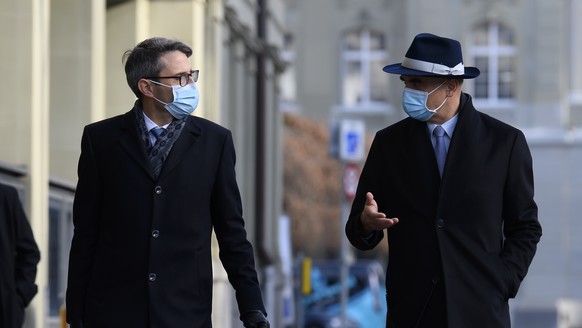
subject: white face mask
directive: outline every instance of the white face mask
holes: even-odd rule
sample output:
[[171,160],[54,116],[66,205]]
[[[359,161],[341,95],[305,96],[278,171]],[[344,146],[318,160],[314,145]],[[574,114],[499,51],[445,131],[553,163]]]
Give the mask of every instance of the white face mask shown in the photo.
[[422,121],[428,121],[445,103],[448,98],[449,97],[445,97],[444,101],[435,109],[429,109],[425,106],[429,95],[439,89],[446,81],[443,81],[442,83],[430,92],[416,90],[405,87],[403,91],[402,102],[403,108],[406,113],[412,118]]
[[195,83],[191,83],[184,86],[175,85],[173,86],[167,85],[156,81],[150,80],[152,82],[156,84],[172,88],[173,96],[173,101],[170,103],[166,103],[154,97],[157,101],[163,104],[166,109],[173,117],[177,119],[181,119],[193,113],[197,106],[199,101],[199,92]]

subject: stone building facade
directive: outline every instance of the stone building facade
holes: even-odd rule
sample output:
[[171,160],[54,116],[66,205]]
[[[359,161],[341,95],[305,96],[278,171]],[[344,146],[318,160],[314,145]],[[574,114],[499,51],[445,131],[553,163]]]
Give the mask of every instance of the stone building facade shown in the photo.
[[582,300],[582,239],[577,236],[582,229],[581,210],[582,174],[578,167],[582,157],[582,44],[581,1],[527,0],[409,0],[405,1],[387,0],[286,0],[288,34],[283,56],[292,63],[283,76],[282,109],[331,125],[340,119],[347,118],[363,120],[370,134],[405,117],[401,107],[402,82],[396,76],[384,74],[381,70],[384,65],[401,62],[414,36],[419,33],[427,32],[456,39],[462,43],[465,65],[479,67],[482,73],[479,78],[465,83],[464,89],[473,95],[475,106],[482,111],[522,129],[526,135],[533,155],[539,217],[545,231],[536,257],[516,299],[511,304],[515,327],[552,327],[556,322],[558,300],[564,298]]

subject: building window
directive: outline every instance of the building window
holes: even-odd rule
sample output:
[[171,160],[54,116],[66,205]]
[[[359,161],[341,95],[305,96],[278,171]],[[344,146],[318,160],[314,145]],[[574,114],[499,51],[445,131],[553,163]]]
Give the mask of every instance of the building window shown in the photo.
[[296,86],[296,76],[294,42],[294,38],[292,34],[286,34],[284,38],[284,43],[283,50],[281,53],[281,58],[287,63],[288,67],[280,76],[281,91],[280,98],[280,106],[283,111],[294,111],[297,109],[296,102],[297,89]]
[[49,217],[48,280],[49,284],[48,295],[48,303],[49,317],[58,317],[60,309],[65,304],[65,298],[69,252],[73,231],[72,215],[73,193],[55,188],[51,188],[50,192],[49,209]]
[[372,107],[376,105],[386,105],[387,99],[388,80],[381,70],[385,64],[387,57],[385,35],[380,32],[367,29],[359,29],[349,31],[342,36],[342,57],[341,61],[342,83],[342,102],[345,107]]
[[475,66],[480,69],[481,75],[474,80],[474,90],[473,94],[476,100],[484,101],[491,104],[500,103],[513,100],[515,97],[516,84],[515,77],[515,56],[516,52],[515,39],[513,32],[509,29],[498,23],[489,22],[479,25],[474,29],[470,39],[470,55]]

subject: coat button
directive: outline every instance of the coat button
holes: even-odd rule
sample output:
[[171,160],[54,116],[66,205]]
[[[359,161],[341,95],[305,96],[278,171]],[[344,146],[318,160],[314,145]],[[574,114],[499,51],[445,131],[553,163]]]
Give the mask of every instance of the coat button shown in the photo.
[[157,275],[154,273],[150,273],[148,277],[148,279],[150,282],[154,282],[157,278]]
[[153,238],[158,238],[160,233],[159,234],[159,230],[153,230],[151,235],[152,235]]
[[445,225],[444,220],[440,219],[439,218],[436,222],[436,224],[437,228],[441,229],[444,228]]
[[155,194],[160,195],[162,192],[162,187],[160,186],[156,186],[154,189]]

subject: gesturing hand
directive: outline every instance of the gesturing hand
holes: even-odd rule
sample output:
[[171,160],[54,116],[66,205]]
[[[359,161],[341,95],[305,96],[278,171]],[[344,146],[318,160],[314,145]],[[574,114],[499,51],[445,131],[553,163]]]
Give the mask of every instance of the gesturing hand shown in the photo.
[[366,202],[363,210],[360,217],[364,230],[363,232],[366,234],[370,234],[374,231],[378,231],[389,228],[398,223],[400,219],[396,218],[387,218],[385,214],[378,211],[378,206],[371,192],[367,192],[366,197]]

